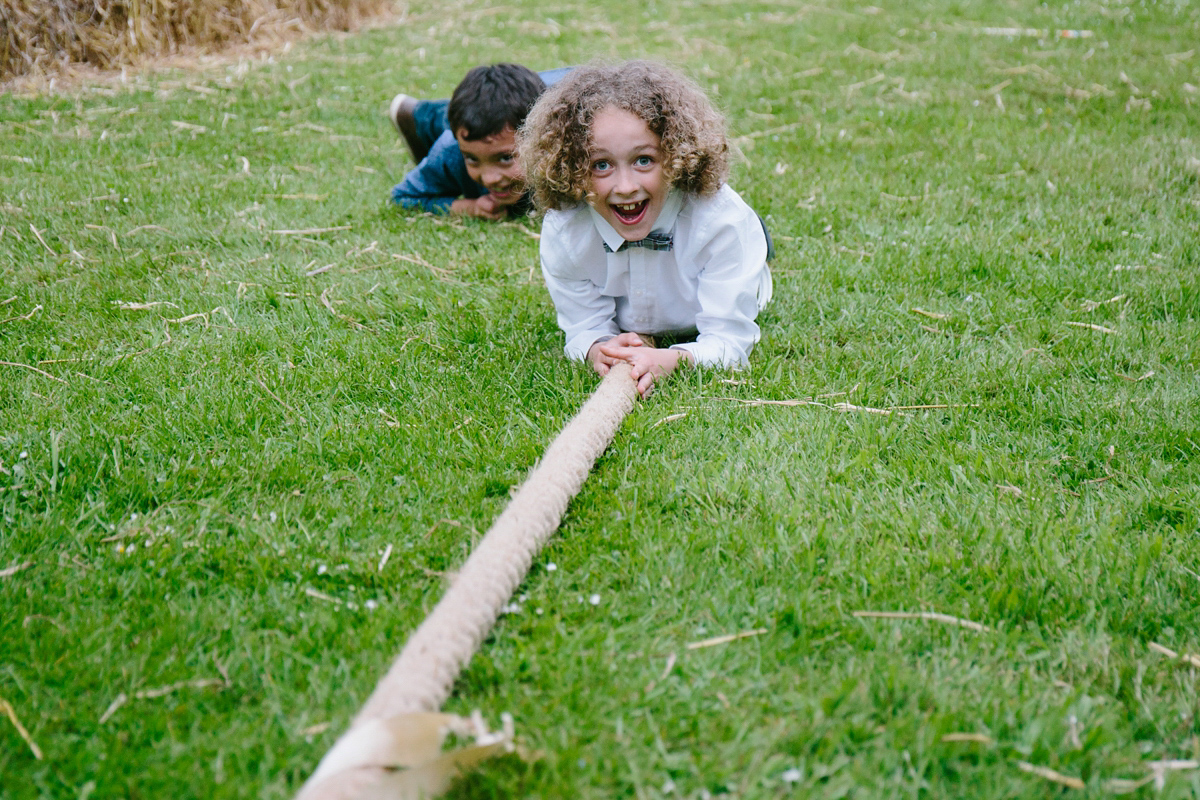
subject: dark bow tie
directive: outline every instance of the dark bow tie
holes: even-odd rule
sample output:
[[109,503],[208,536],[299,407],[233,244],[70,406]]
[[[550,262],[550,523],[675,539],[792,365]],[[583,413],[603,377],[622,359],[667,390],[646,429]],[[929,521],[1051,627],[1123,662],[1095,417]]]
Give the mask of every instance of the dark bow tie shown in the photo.
[[[651,250],[660,251],[671,251],[673,247],[673,236],[669,233],[653,232],[643,239],[623,242],[615,252],[620,252],[629,247],[640,247]],[[614,252],[605,241],[603,245],[606,253]]]

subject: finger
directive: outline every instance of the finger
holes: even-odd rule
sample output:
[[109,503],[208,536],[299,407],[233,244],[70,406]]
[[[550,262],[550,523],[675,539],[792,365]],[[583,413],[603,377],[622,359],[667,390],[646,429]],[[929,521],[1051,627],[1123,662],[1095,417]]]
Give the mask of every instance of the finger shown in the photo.
[[643,342],[637,334],[632,332],[626,332],[621,334],[617,337],[617,341],[624,346],[643,346]]
[[611,355],[615,358],[622,360],[630,361],[642,354],[631,347],[625,346],[613,346],[605,349],[604,352]]
[[648,373],[640,378],[637,383],[637,386],[639,393],[643,399],[646,399],[651,393],[653,386],[653,375]]

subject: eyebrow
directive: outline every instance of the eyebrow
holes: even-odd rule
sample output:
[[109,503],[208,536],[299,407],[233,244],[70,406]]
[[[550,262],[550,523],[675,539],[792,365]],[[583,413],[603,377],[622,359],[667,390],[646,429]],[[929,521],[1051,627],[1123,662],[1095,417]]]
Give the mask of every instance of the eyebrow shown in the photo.
[[[645,144],[636,147],[630,151],[630,155],[641,155],[661,152],[661,146],[657,146],[652,144]],[[612,159],[616,156],[606,150],[599,149],[588,152],[588,157],[591,161],[600,158]]]

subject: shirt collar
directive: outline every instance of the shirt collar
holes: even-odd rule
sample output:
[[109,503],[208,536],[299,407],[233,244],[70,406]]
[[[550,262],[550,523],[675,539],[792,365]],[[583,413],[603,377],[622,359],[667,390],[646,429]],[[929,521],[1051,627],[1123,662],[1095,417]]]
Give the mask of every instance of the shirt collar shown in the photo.
[[[683,203],[683,192],[672,189],[669,194],[651,232],[671,233]],[[588,203],[588,208],[594,225],[605,243],[614,253],[626,240]]]

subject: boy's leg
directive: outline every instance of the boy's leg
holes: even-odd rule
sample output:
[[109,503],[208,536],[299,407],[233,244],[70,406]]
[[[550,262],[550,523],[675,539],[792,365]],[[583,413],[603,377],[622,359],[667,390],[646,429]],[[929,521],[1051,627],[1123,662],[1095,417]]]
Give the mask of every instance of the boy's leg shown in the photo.
[[417,134],[428,149],[449,127],[447,111],[449,101],[445,99],[418,101],[414,112]]
[[446,111],[448,100],[421,101],[406,94],[397,94],[390,104],[388,116],[395,128],[404,138],[417,164],[425,158],[436,139],[449,127]]

